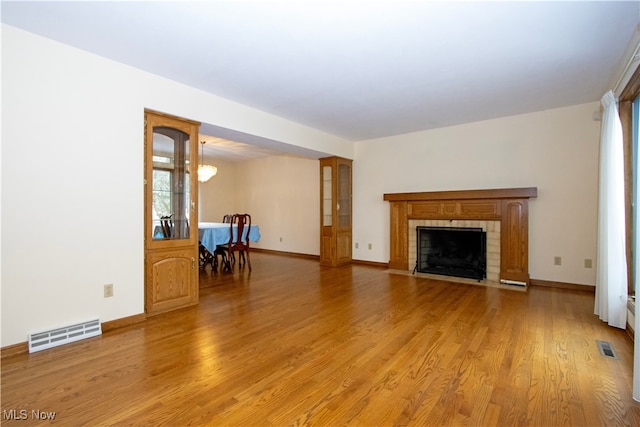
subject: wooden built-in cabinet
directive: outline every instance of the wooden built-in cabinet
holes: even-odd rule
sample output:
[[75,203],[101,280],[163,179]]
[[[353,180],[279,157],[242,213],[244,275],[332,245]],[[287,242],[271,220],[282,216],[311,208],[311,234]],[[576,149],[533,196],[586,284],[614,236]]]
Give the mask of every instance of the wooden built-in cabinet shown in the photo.
[[197,141],[199,133],[199,123],[151,111],[145,111],[145,218],[144,222],[145,274],[145,310],[148,316],[196,304],[199,300],[198,285],[198,269],[197,185],[195,165],[198,165],[197,150]]
[[337,266],[351,262],[352,258],[352,160],[336,157],[320,158],[320,219],[321,223],[320,250],[320,264],[326,266]]
[[383,199],[390,202],[390,251],[389,268],[406,270],[412,268],[408,264],[409,260],[408,247],[408,220],[434,219],[455,220],[485,220],[500,221],[500,279],[529,283],[528,258],[528,199],[537,197],[537,187],[488,190],[478,190],[385,194]]

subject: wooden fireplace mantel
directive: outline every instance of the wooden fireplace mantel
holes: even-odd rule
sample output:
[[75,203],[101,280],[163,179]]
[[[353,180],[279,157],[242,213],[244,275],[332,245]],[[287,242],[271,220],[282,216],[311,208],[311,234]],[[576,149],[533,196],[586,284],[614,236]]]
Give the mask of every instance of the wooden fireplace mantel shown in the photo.
[[500,264],[500,279],[529,283],[528,260],[528,199],[537,197],[537,187],[517,188],[403,193],[384,193],[384,200],[390,202],[390,252],[389,269],[413,269],[408,264],[408,220],[413,219],[478,220],[501,221]]

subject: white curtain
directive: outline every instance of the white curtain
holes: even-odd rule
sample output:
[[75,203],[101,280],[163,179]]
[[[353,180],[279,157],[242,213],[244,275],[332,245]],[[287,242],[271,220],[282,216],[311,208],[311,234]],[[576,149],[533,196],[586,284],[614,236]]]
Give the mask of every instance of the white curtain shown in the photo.
[[623,145],[622,128],[613,91],[609,91],[601,99],[604,109],[601,126],[598,229],[597,266],[595,301],[594,313],[611,326],[624,329],[626,325],[627,295],[627,266],[625,244],[625,215]]

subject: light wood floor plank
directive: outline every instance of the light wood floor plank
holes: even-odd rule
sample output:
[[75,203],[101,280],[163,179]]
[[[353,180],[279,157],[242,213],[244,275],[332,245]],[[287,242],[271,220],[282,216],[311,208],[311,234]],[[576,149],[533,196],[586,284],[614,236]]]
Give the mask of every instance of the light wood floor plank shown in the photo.
[[[144,322],[105,332],[102,336],[28,355],[15,355],[2,360],[2,425],[49,425],[31,418],[31,410],[55,412],[58,425],[89,426],[133,425],[166,426],[201,425],[323,425],[608,426],[640,426],[640,404],[631,399],[632,343],[624,331],[608,327],[593,314],[593,294],[538,286],[522,292],[393,274],[378,267],[356,265],[334,268],[320,267],[316,260],[263,253],[252,254],[253,272],[237,271],[233,274],[201,273],[199,306],[149,318]],[[619,359],[601,357],[595,340],[611,341]],[[13,411],[28,410],[28,422],[9,419]]]

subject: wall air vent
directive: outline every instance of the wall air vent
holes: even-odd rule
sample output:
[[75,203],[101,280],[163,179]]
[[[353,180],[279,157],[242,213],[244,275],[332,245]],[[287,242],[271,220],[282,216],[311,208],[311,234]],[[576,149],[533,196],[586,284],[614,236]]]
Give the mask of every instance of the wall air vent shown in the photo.
[[95,319],[81,323],[46,331],[28,335],[28,344],[30,353],[73,342],[102,334],[101,325],[99,319]]

